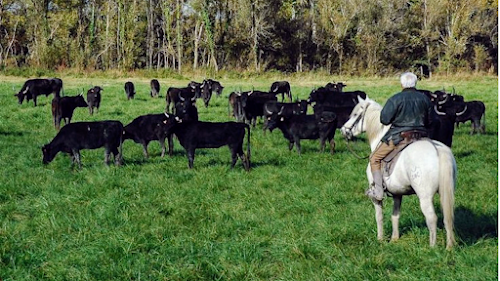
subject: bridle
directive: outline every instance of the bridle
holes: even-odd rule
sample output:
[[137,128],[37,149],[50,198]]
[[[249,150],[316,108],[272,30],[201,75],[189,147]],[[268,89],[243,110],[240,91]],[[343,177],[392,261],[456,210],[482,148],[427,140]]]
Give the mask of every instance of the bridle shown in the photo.
[[[346,127],[346,131],[349,131],[349,135],[353,136],[352,135],[352,129],[357,126],[360,121],[361,123],[361,128],[363,127],[367,109],[368,108],[370,104],[368,103],[364,110],[362,114],[360,114],[349,128]],[[361,160],[363,159],[367,159],[370,155],[365,156],[363,157],[358,155],[351,147],[349,143],[349,139],[346,137],[345,136],[346,145],[347,147],[350,151],[356,158]]]

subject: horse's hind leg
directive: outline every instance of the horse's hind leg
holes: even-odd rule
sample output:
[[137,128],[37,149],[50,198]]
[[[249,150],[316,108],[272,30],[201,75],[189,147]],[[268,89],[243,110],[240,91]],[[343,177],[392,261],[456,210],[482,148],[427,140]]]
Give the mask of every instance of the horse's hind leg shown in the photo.
[[429,230],[429,235],[430,235],[429,239],[431,247],[435,246],[436,242],[437,220],[437,216],[435,212],[432,200],[432,197],[425,199],[427,198],[420,199],[420,206],[423,214],[424,214],[426,221],[427,226]]
[[392,228],[392,232],[391,241],[397,241],[399,238],[399,227],[400,209],[402,200],[402,196],[394,196],[393,198],[394,202],[393,211],[391,216]]

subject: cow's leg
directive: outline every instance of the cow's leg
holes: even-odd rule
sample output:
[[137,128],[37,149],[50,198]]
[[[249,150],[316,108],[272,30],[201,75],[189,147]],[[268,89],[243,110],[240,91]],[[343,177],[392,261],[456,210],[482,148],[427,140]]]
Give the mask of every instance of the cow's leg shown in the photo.
[[294,141],[295,141],[295,143],[297,150],[298,154],[301,155],[301,151],[300,138],[296,137]]
[[231,169],[233,169],[236,163],[238,158],[236,150],[234,147],[230,147],[231,155],[232,162],[231,163]]
[[290,140],[289,143],[289,150],[291,151],[292,150],[294,145],[294,141],[292,140]]
[[77,163],[79,169],[81,169],[81,162],[79,150],[73,149],[72,151],[74,162],[76,162],[76,165]]
[[320,137],[320,153],[323,153],[324,152],[325,144],[325,139],[324,137]]
[[37,104],[37,95],[34,93],[32,94],[33,98],[34,105],[36,108]]
[[479,133],[477,134],[481,133],[481,128],[480,119],[477,119],[473,120],[473,129],[474,129],[473,133]]
[[169,156],[173,156],[173,135],[169,135],[171,136],[168,136],[168,152]]
[[110,159],[110,153],[111,153],[109,148],[107,146],[105,149],[104,161],[106,165],[109,165]]
[[143,154],[146,159],[149,157],[147,148],[148,144],[148,142],[144,142],[142,143],[143,147]]
[[242,161],[243,165],[245,170],[248,171],[250,170],[250,163],[249,158],[245,154],[242,149],[241,150],[238,154],[238,155]]
[[185,151],[187,152],[188,162],[188,166],[191,170],[193,167],[195,155],[195,148],[189,148]]
[[165,139],[166,138],[162,137],[158,139],[160,140],[159,141],[161,146],[161,157],[163,158],[165,156],[166,148],[165,143]]
[[54,117],[56,118],[55,125],[56,129],[58,130],[60,129],[61,119],[62,119],[61,116],[57,115],[59,116]]
[[112,154],[113,153],[115,165],[120,166],[122,163],[122,155],[121,155],[119,150],[118,147],[112,147],[111,150]]
[[334,138],[332,138],[329,143],[330,143],[330,148],[331,154],[334,154],[335,152],[335,148],[336,144],[335,143]]

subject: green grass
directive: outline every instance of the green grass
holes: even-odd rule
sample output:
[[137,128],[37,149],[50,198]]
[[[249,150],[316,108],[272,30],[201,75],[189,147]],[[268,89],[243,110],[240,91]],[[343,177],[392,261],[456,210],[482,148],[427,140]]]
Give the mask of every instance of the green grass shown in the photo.
[[[404,197],[400,224],[401,240],[394,243],[377,241],[373,206],[363,193],[367,186],[365,172],[367,161],[356,159],[349,151],[338,132],[336,155],[318,153],[319,141],[303,141],[303,155],[288,151],[287,143],[279,131],[263,134],[260,123],[252,132],[252,171],[247,173],[239,161],[234,169],[230,169],[230,154],[227,148],[197,150],[193,169],[189,171],[184,150],[176,141],[174,157],[160,158],[160,146],[155,142],[149,145],[150,159],[144,160],[141,145],[126,140],[123,148],[125,164],[121,167],[103,165],[103,149],[82,151],[82,170],[70,168],[70,158],[60,154],[47,166],[42,165],[41,147],[56,135],[51,118],[50,97],[39,97],[36,109],[32,103],[19,105],[13,94],[20,89],[25,78],[3,77],[0,83],[0,224],[0,279],[5,280],[497,280],[498,276],[498,81],[496,77],[437,78],[420,82],[419,87],[435,90],[445,88],[450,91],[452,86],[468,100],[477,99],[484,101],[487,109],[487,134],[469,136],[469,124],[456,129],[453,145],[459,171],[456,195],[456,233],[458,244],[452,251],[445,251],[445,238],[438,197],[434,202],[440,219],[437,247],[429,248],[427,227],[415,196]],[[184,86],[189,80],[161,79],[161,99],[149,98],[149,78],[112,79],[63,77],[65,94],[74,95],[83,87],[87,90],[92,84],[104,87],[102,106],[99,113],[91,117],[86,109],[76,108],[73,121],[116,119],[126,124],[142,114],[163,112],[167,86]],[[198,102],[200,120],[231,121],[227,114],[227,97],[233,90],[266,89],[276,78],[290,79],[293,95],[305,99],[313,87],[323,85],[333,78],[304,73],[304,76],[283,77],[221,78],[221,82],[225,87],[222,97],[213,99],[208,109]],[[349,78],[346,90],[357,89],[366,91],[369,96],[381,103],[399,90],[397,78]],[[136,100],[126,101],[123,85],[126,80],[135,81],[137,92]],[[385,233],[389,240],[392,201],[389,197],[385,211]],[[367,143],[359,142],[354,145],[361,155],[370,151]]]

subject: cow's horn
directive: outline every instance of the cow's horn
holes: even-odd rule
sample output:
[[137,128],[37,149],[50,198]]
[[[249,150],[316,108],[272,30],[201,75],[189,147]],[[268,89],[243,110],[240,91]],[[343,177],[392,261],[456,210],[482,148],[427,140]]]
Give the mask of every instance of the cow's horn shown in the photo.
[[283,105],[278,113],[278,115],[281,115],[283,113],[284,107]]
[[445,104],[447,101],[449,97],[449,95],[445,93],[445,99],[441,101],[438,101],[438,104],[442,105],[440,104]]
[[167,118],[170,118],[169,114],[166,112],[164,113]]
[[181,101],[185,101],[185,98],[182,97],[182,94],[179,94],[179,98]]
[[265,104],[264,107],[265,110],[268,115],[272,115],[274,113],[272,112],[271,112],[268,108],[267,104]]
[[454,86],[452,86],[453,92],[451,93],[456,94],[456,91]]
[[446,115],[446,113],[442,112],[437,109],[437,105],[435,105],[434,108],[435,112],[439,115]]
[[465,105],[464,110],[458,113],[456,113],[456,116],[459,116],[463,114],[467,111],[467,105]]

